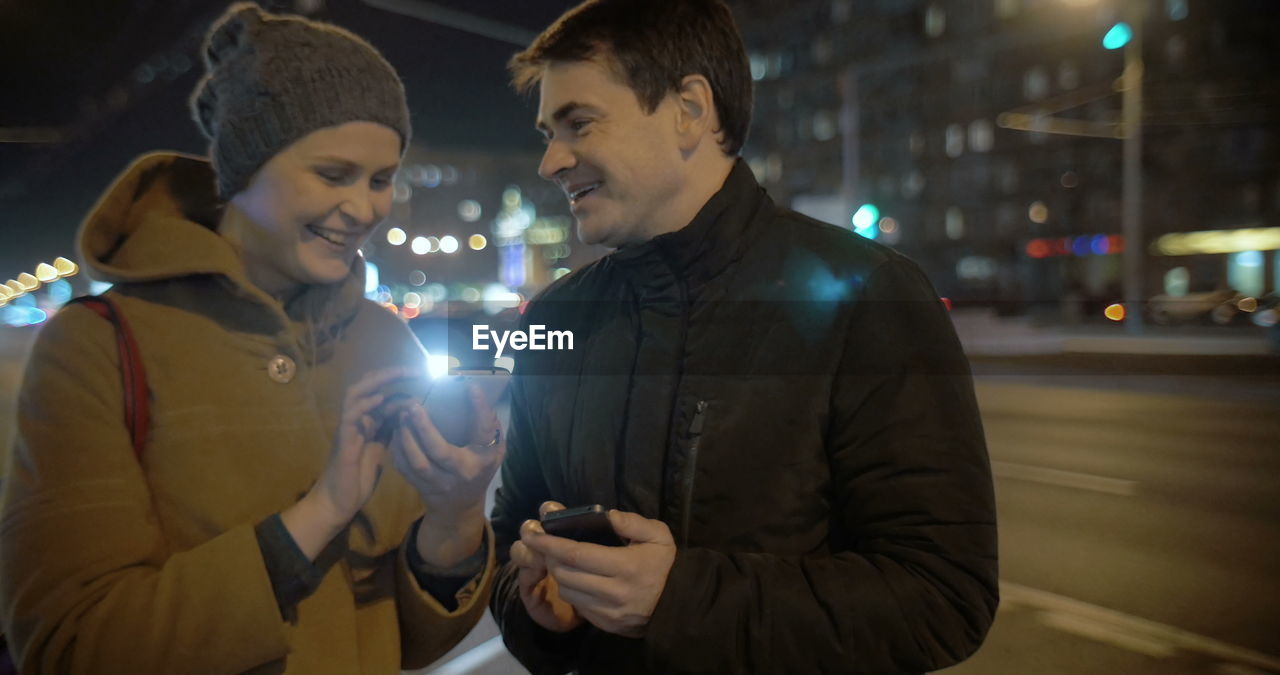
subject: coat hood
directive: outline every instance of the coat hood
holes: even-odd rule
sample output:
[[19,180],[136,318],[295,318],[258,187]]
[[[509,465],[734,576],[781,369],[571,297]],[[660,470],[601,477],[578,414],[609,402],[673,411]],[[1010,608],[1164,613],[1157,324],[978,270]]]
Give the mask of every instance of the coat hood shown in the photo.
[[76,243],[84,267],[94,279],[115,284],[145,283],[208,275],[224,277],[239,295],[275,308],[282,308],[291,320],[318,315],[317,308],[331,320],[341,320],[353,314],[364,292],[364,258],[358,256],[347,279],[332,286],[310,286],[284,306],[252,283],[233,244],[216,231],[223,204],[216,195],[216,176],[210,163],[202,158],[174,153],[152,153],[139,158],[123,172],[104,193],[80,227]]

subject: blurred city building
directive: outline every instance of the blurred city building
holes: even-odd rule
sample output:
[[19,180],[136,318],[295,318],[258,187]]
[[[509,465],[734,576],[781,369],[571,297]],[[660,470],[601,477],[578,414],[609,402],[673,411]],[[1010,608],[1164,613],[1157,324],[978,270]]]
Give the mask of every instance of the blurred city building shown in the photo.
[[[1278,7],[1273,3],[1196,0],[1135,0],[1143,11],[1141,52],[1145,65],[1143,242],[1125,242],[1122,235],[1122,142],[1114,137],[1072,135],[1080,130],[1113,128],[1120,121],[1121,97],[1115,85],[1124,67],[1123,50],[1115,48],[1125,0],[801,0],[787,3],[733,1],[747,41],[756,89],[755,119],[744,155],[773,198],[798,210],[878,238],[922,263],[942,294],[962,304],[990,304],[1005,312],[1057,314],[1066,306],[1098,308],[1121,299],[1121,250],[1135,244],[1143,251],[1143,297],[1184,294],[1230,287],[1247,296],[1261,296],[1280,287],[1280,85],[1271,39]],[[1011,128],[1008,112],[1029,116],[1031,130]]]
[[379,283],[393,290],[393,301],[401,304],[404,292],[439,283],[447,284],[449,301],[467,301],[494,283],[529,297],[561,275],[599,257],[604,250],[579,243],[563,192],[537,176],[539,155],[512,152],[436,149],[413,145],[408,152],[396,180],[393,210],[382,231],[363,248],[367,258],[378,267]]

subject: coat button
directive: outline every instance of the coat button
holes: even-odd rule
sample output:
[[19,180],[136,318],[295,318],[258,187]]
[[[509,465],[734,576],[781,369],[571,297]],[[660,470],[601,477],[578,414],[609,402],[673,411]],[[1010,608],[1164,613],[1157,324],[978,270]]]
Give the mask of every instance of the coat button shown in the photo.
[[268,374],[271,379],[277,383],[286,384],[292,380],[297,370],[296,364],[290,357],[283,355],[277,355],[269,361],[267,368]]

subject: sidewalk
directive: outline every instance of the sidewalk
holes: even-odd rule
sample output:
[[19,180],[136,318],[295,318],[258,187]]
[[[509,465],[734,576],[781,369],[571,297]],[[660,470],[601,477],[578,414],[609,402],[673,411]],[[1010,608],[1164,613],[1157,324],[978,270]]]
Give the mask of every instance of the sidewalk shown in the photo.
[[1121,323],[1106,324],[1088,323],[1072,326],[1042,325],[1027,317],[999,317],[989,310],[958,310],[952,313],[952,320],[966,352],[971,355],[1017,355],[1085,353],[1194,355],[1273,355],[1268,340],[1267,329],[1255,326],[1167,326],[1145,325],[1143,335],[1130,335]]

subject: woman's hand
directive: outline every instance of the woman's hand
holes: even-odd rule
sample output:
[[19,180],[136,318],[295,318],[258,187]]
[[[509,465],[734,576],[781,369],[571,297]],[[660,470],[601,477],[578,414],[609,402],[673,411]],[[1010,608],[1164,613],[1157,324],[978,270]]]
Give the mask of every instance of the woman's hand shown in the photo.
[[418,535],[419,552],[425,562],[436,567],[451,567],[478,550],[484,530],[484,501],[488,486],[506,451],[497,416],[480,390],[472,384],[468,389],[474,419],[470,444],[463,446],[452,445],[442,437],[423,406],[415,403],[401,414],[401,425],[393,437],[391,451],[394,465],[417,490],[426,506],[426,513]]
[[380,425],[373,413],[386,398],[382,390],[393,381],[423,375],[418,371],[404,366],[376,371],[365,375],[348,389],[343,403],[341,417],[328,463],[318,481],[302,500],[282,513],[284,524],[305,554],[312,559],[343,529],[370,498],[379,478],[386,453],[386,445],[374,439]]

